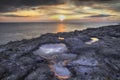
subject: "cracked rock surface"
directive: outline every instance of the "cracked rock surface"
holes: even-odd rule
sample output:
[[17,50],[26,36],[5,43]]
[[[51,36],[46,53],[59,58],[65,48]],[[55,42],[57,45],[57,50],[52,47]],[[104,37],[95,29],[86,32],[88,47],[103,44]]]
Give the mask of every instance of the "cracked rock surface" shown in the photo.
[[20,41],[10,42],[4,45],[0,45],[0,80],[120,80],[120,25],[110,25],[112,26],[108,26],[97,28],[92,28],[81,31],[68,32],[60,33],[52,34],[54,33],[48,33],[40,36],[40,37],[28,40],[24,40]]

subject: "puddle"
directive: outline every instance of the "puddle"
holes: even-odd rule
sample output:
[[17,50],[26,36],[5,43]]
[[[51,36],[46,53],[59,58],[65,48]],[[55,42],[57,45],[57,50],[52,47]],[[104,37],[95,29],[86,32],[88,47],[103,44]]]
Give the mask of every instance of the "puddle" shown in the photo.
[[68,51],[68,50],[65,44],[61,43],[57,43],[55,44],[45,44],[39,47],[40,48],[33,52],[34,54],[42,57],[45,58],[49,59],[50,57],[50,59],[56,56],[55,55],[59,54],[57,53],[61,54],[59,53],[64,53]]
[[40,48],[33,52],[34,54],[44,58],[48,60],[50,62],[49,67],[50,67],[52,72],[54,72],[54,75],[60,80],[62,80],[67,79],[71,77],[71,73],[68,69],[68,68],[65,67],[69,61],[75,60],[74,59],[78,56],[76,54],[68,53],[67,54],[68,49],[65,44],[61,43],[57,44],[59,43],[55,44],[46,44],[39,47]]
[[64,38],[62,37],[58,37],[59,40],[64,40]]
[[71,72],[65,67],[64,67],[62,63],[56,63],[58,64],[50,65],[51,70],[54,72],[54,73],[56,77],[60,80],[67,79],[71,77]]
[[88,44],[92,44],[98,41],[99,41],[99,39],[94,37],[92,38],[91,39],[91,40],[85,43]]
[[[67,67],[65,67],[66,65],[77,66],[87,66],[94,67],[98,65],[98,61],[95,59],[91,57],[87,57],[81,56],[79,59],[75,60],[77,56],[76,54],[68,53],[68,49],[65,44],[61,43],[58,43],[54,44],[45,44],[40,46],[38,50],[37,48],[37,50],[33,52],[34,54],[44,58],[44,59],[48,60],[50,64],[47,65],[49,66],[51,70],[58,79],[59,80],[64,80],[69,78],[73,75],[72,74]],[[100,39],[96,38],[91,38],[91,41],[85,43],[87,44],[91,44],[98,41]],[[81,71],[83,72],[87,72],[86,68],[85,71]]]

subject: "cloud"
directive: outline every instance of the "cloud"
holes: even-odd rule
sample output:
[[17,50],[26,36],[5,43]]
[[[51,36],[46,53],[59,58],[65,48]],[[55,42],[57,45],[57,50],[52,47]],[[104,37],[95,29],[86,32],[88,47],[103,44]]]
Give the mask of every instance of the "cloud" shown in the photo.
[[64,2],[61,0],[1,0],[0,3],[0,12],[4,12],[15,11],[19,8],[23,8],[27,6],[30,7],[41,5],[52,5],[61,4]]
[[115,15],[103,14],[100,14],[96,15],[89,16],[87,17],[92,17],[95,18],[93,17],[97,18],[95,17],[99,18],[106,17],[115,16]]
[[12,14],[3,14],[0,16],[9,17],[31,17],[29,16],[23,16]]
[[[81,2],[79,3],[84,2],[84,3],[87,2],[85,3],[92,2],[96,2],[94,3],[99,2],[99,3],[112,2],[117,2],[114,0],[68,0],[68,2],[79,2],[77,3]],[[116,0],[118,1],[120,0]]]
[[[15,17],[24,17],[35,16],[33,17],[39,16],[39,18],[44,19],[48,19],[49,16],[51,20],[51,16],[56,16],[63,15],[68,16],[66,17],[70,19],[74,18],[76,19],[86,18],[86,16],[90,18],[100,18],[98,19],[105,17],[109,17],[111,18],[112,16],[117,19],[120,15],[119,16],[120,10],[120,0],[1,0],[0,3],[0,17],[10,17],[8,18]],[[58,5],[61,4],[63,5]],[[97,14],[99,15],[96,15]]]
[[66,2],[71,3],[72,3],[76,5],[89,5],[102,3],[110,3],[119,2],[120,0],[69,0]]
[[[97,9],[108,9],[116,11],[120,11],[120,0],[69,0],[67,1],[69,4],[73,4],[77,6],[88,6],[93,7]],[[98,6],[95,6],[96,5]]]

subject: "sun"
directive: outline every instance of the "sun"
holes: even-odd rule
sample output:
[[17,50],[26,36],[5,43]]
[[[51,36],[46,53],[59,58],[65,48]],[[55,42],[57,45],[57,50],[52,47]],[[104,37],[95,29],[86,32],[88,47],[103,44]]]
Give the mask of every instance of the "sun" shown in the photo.
[[59,18],[60,21],[64,21],[66,17],[64,15],[60,15]]
[[89,7],[86,6],[82,8],[85,10],[89,10],[93,8]]

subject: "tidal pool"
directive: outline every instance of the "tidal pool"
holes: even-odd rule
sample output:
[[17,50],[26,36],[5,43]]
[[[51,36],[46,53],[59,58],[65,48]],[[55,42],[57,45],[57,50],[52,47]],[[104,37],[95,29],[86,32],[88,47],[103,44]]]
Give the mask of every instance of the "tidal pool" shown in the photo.
[[65,67],[65,64],[66,66],[68,62],[73,60],[78,56],[76,54],[68,53],[68,49],[65,44],[61,43],[58,43],[54,44],[45,44],[40,46],[38,50],[37,48],[37,50],[33,52],[34,54],[44,58],[50,62],[51,63],[47,65],[51,68],[52,73],[53,71],[54,73],[54,74],[57,78],[61,80],[70,78],[71,77],[71,73],[68,68]]
[[38,50],[37,48],[37,50],[33,52],[34,54],[40,56],[44,58],[50,59],[54,57],[56,56],[54,55],[57,55],[59,53],[64,53],[68,51],[68,49],[65,44],[61,43],[57,43],[55,44],[45,44],[40,46]]
[[94,37],[92,38],[91,39],[91,40],[85,43],[87,44],[91,44],[96,42],[100,40],[99,39]]
[[51,69],[54,73],[57,78],[58,76],[58,79],[63,80],[63,79],[67,79],[71,77],[71,73],[67,68],[63,66],[63,64],[59,62],[60,63],[57,63],[53,65],[50,66]]

